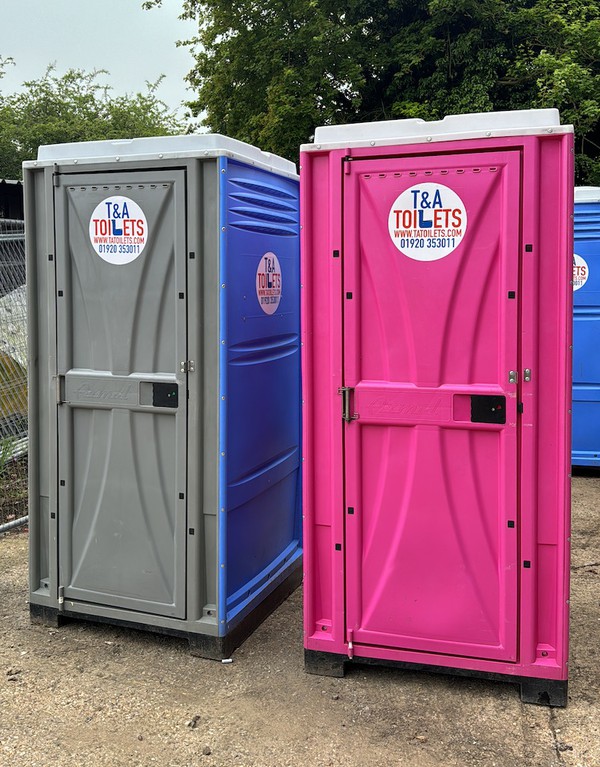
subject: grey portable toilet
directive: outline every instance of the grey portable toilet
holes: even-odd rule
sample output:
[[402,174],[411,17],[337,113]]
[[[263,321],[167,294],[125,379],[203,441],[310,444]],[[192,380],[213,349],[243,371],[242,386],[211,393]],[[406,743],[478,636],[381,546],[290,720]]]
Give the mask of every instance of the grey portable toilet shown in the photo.
[[41,146],[37,161],[24,163],[30,354],[30,611],[33,620],[56,625],[66,618],[96,620],[188,637],[193,652],[206,657],[224,658],[299,584],[301,575],[298,182],[293,163],[217,134]]

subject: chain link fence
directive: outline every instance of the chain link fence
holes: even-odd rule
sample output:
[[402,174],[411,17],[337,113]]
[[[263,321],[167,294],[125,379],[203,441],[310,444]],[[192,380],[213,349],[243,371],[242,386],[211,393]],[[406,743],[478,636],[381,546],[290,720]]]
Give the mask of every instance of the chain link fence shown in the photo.
[[27,520],[27,469],[27,352],[24,221],[0,218],[0,536],[14,527],[21,527]]
[[25,272],[24,221],[0,219],[0,466],[9,459],[25,452],[27,448],[27,334]]

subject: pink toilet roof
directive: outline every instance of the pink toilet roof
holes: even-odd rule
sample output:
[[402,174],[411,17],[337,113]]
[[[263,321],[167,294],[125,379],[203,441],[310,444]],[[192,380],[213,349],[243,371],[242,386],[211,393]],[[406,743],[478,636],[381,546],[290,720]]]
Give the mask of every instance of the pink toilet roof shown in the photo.
[[456,140],[494,138],[503,136],[526,135],[538,135],[546,133],[573,133],[573,125],[560,125],[560,117],[557,109],[538,109],[466,114],[448,116],[438,121],[427,121],[418,119],[393,120],[376,122],[317,127],[315,132],[314,143],[301,146],[302,151],[315,151],[339,148],[361,147]]

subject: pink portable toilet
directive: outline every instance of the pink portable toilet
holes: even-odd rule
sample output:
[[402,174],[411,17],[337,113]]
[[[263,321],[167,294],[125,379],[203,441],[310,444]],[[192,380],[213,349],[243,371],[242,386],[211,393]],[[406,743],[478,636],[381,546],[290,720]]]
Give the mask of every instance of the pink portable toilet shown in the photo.
[[303,312],[305,655],[307,672],[341,677],[350,662],[392,665],[520,683],[522,701],[566,706],[567,689],[570,499],[570,434],[573,166],[573,128],[561,125],[556,109],[450,116],[439,122],[408,120],[317,128],[314,143],[301,148],[301,192]]

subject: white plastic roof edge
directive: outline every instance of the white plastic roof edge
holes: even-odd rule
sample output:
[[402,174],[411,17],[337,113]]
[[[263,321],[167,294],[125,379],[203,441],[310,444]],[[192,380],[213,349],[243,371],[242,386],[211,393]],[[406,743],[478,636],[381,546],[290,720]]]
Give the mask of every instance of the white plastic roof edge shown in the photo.
[[447,116],[442,120],[429,122],[421,119],[408,119],[333,126],[321,126],[316,129],[314,143],[302,145],[301,151],[314,151],[344,148],[378,146],[413,143],[448,141],[511,136],[573,133],[573,125],[561,125],[558,109],[539,109],[481,113]]
[[589,187],[575,187],[575,202],[586,202],[595,203],[600,202],[600,187]]
[[255,166],[264,168],[283,175],[296,177],[297,173],[295,164],[277,155],[266,152],[246,143],[218,134],[193,134],[189,135],[140,138],[126,140],[81,142],[49,145],[39,147],[37,160],[24,162],[24,168],[44,167],[52,164],[67,165],[78,165],[96,163],[110,163],[122,161],[142,160],[159,161],[164,159],[197,158],[224,156],[243,161]]

